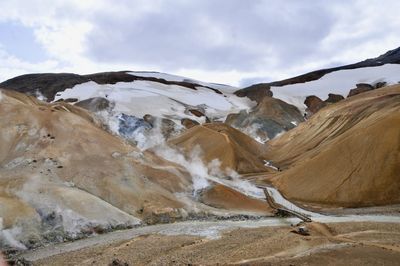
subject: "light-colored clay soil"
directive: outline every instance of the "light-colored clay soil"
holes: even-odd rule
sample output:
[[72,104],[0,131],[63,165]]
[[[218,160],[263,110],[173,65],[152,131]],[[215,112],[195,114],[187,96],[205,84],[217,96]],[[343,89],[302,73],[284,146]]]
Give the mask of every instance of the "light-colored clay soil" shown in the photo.
[[317,223],[311,223],[306,225],[310,233],[309,237],[290,232],[297,227],[265,227],[249,229],[242,228],[225,232],[220,239],[209,239],[196,236],[181,235],[175,236],[169,236],[156,234],[139,236],[133,239],[85,248],[77,251],[61,254],[36,261],[33,265],[107,265],[119,263],[131,265],[203,265],[228,264],[251,265],[397,265],[400,261],[400,224],[367,222],[369,223],[339,223],[326,225]]

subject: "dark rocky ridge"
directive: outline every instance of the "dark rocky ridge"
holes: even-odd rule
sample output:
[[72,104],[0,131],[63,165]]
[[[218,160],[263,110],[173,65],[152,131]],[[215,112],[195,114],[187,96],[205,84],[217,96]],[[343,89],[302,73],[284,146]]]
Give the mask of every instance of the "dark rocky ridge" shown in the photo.
[[369,84],[363,83],[358,83],[360,84],[356,84],[356,88],[350,90],[348,96],[346,97],[351,97],[358,94],[372,90],[376,89],[375,88]]
[[143,80],[156,82],[168,85],[177,85],[191,89],[196,90],[196,87],[203,87],[214,91],[215,93],[222,94],[219,90],[192,82],[186,81],[169,81],[161,78],[136,76],[132,74],[129,74],[129,71],[119,71],[117,72],[105,72],[85,75],[81,75],[69,73],[53,73],[33,74],[29,74],[18,76],[0,83],[0,88],[8,90],[13,90],[31,95],[35,95],[39,92],[49,101],[53,101],[57,93],[66,89],[85,82],[93,81],[99,84],[114,84],[118,82],[131,82],[137,80]]
[[288,104],[281,100],[270,97],[265,97],[256,107],[248,113],[244,110],[236,114],[229,114],[226,119],[225,123],[245,132],[252,131],[260,139],[272,139],[282,132],[287,131],[293,128],[298,124],[304,121],[304,117],[295,106]]
[[344,99],[344,97],[342,95],[338,94],[329,93],[328,95],[328,99],[325,100],[325,102],[330,103],[335,103],[340,101]]
[[270,86],[282,86],[299,83],[303,83],[319,79],[326,74],[336,71],[340,70],[351,69],[355,69],[365,67],[369,67],[380,66],[386,64],[400,64],[400,47],[387,52],[386,53],[375,58],[368,59],[357,63],[347,65],[331,68],[323,69],[314,71],[301,75],[295,77],[273,82],[267,83],[261,83],[252,85],[248,87],[241,89],[243,90],[264,89],[269,89]]
[[98,112],[112,107],[113,104],[107,99],[106,98],[98,97],[93,97],[95,98],[91,98],[80,101],[75,104],[75,106],[78,106],[83,108],[92,112]]
[[30,95],[34,95],[39,92],[50,101],[54,100],[56,93],[72,87],[76,85],[90,81],[87,77],[75,74],[67,73],[45,73],[43,74],[28,74],[16,77],[0,83],[0,88],[8,90],[13,90]]
[[306,111],[309,112],[311,113],[309,114],[313,114],[317,112],[322,108],[326,106],[327,103],[321,100],[319,97],[312,95],[313,96],[308,96],[304,102],[304,103],[307,107]]
[[241,89],[233,93],[237,96],[240,97],[247,97],[252,100],[258,102],[256,103],[260,103],[264,97],[272,97],[273,94],[270,90],[270,86],[267,84],[257,84],[247,88]]

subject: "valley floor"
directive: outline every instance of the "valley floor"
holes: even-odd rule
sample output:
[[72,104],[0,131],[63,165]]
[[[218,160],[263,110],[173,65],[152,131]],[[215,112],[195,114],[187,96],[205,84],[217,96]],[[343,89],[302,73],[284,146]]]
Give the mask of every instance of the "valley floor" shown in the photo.
[[290,219],[268,219],[264,221],[249,221],[231,222],[227,221],[211,222],[189,222],[152,226],[117,232],[70,243],[66,243],[25,254],[23,257],[37,265],[169,265],[229,264],[250,265],[398,265],[400,258],[400,223],[378,222],[352,222],[330,223],[324,224],[315,222],[305,224],[310,234],[305,236],[291,232],[297,229]]

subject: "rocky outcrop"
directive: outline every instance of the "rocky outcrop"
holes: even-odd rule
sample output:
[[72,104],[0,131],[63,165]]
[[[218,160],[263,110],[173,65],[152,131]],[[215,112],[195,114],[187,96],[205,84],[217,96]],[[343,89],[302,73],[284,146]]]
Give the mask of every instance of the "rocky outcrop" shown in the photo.
[[187,109],[188,113],[192,114],[199,118],[204,117],[206,123],[210,123],[210,119],[205,115],[205,111],[203,110],[191,108]]
[[340,101],[345,99],[344,98],[342,95],[330,93],[329,92],[328,97],[325,101],[327,103],[335,103]]
[[237,114],[230,114],[224,122],[261,141],[272,139],[281,133],[289,130],[293,128],[304,120],[303,116],[296,107],[288,104],[278,99],[269,97],[265,97],[253,110],[248,113],[246,111],[242,111]]
[[75,74],[67,73],[47,73],[43,74],[30,74],[18,76],[8,80],[0,83],[0,88],[8,90],[13,90],[31,95],[41,94],[49,101],[53,101],[55,96],[58,92],[82,83],[90,81],[91,80],[87,77]]
[[93,112],[98,112],[112,108],[113,105],[110,101],[105,98],[101,97],[94,97],[96,98],[91,98],[77,102],[75,105],[90,111]]
[[185,118],[184,117],[181,121],[181,125],[182,125],[187,129],[194,127],[195,126],[200,124],[198,122],[191,119]]
[[304,103],[307,107],[306,111],[310,114],[309,115],[315,114],[317,112],[322,108],[326,106],[326,102],[322,101],[319,97],[312,95],[314,96],[307,96],[305,101],[304,102]]
[[344,99],[345,99],[342,95],[330,93],[329,92],[328,97],[325,101],[322,100],[318,97],[313,95],[309,96],[308,95],[303,103],[307,106],[306,111],[306,117],[308,118],[310,117],[329,104],[337,103],[338,102]]
[[153,116],[149,114],[146,114],[143,118],[143,120],[149,124],[152,128],[159,128],[161,132],[165,139],[169,139],[171,137],[176,135],[182,131],[182,127],[177,124],[173,121],[169,119],[163,118],[158,118]]
[[372,85],[364,83],[358,83],[360,84],[356,84],[356,88],[350,90],[349,94],[346,96],[349,97],[368,91],[372,91],[371,90],[375,89]]
[[255,101],[259,103],[266,97],[272,97],[273,95],[272,91],[270,90],[270,86],[265,84],[258,84],[239,90],[233,93],[239,97],[247,97],[253,101]]
[[374,84],[374,88],[376,89],[381,88],[387,85],[387,82],[378,82]]
[[375,89],[372,85],[364,83],[358,83],[360,84],[356,84],[356,88],[350,90],[350,91],[347,97],[351,97],[358,94],[369,91]]

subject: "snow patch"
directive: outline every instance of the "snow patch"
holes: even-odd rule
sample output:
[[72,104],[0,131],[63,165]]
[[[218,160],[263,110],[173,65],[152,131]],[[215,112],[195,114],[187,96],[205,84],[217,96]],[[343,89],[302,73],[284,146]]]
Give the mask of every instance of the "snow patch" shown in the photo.
[[380,66],[336,71],[325,75],[318,80],[302,83],[293,84],[280,87],[271,87],[271,91],[273,92],[273,97],[280,99],[299,108],[299,110],[304,114],[306,107],[304,103],[307,96],[314,95],[323,100],[327,99],[329,93],[339,94],[346,97],[351,89],[355,88],[357,83],[367,83],[373,85],[379,82],[387,82],[388,85],[398,83],[400,79],[400,65],[396,64],[388,64]]
[[264,165],[277,171],[279,170],[279,168],[273,165],[271,161],[264,160],[265,165],[264,163]]
[[322,217],[323,215],[309,211],[303,209],[292,203],[283,197],[280,192],[277,189],[270,187],[265,188],[267,189],[269,193],[276,203],[281,205],[285,207],[290,210],[295,211],[300,213],[305,214],[311,217]]
[[232,93],[218,94],[212,90],[203,87],[199,87],[195,90],[176,85],[168,85],[156,82],[140,80],[130,82],[119,82],[115,84],[98,84],[92,81],[85,83],[79,84],[56,95],[55,100],[56,101],[62,98],[77,98],[79,101],[95,97],[103,97],[115,103],[114,112],[141,117],[147,114],[150,114],[156,117],[163,117],[178,121],[183,118],[187,118],[198,121],[198,117],[186,112],[187,107],[204,106],[205,113],[208,117],[218,119],[223,119],[230,113],[234,113],[244,109],[249,109],[255,104],[247,98],[242,98],[238,97]]

